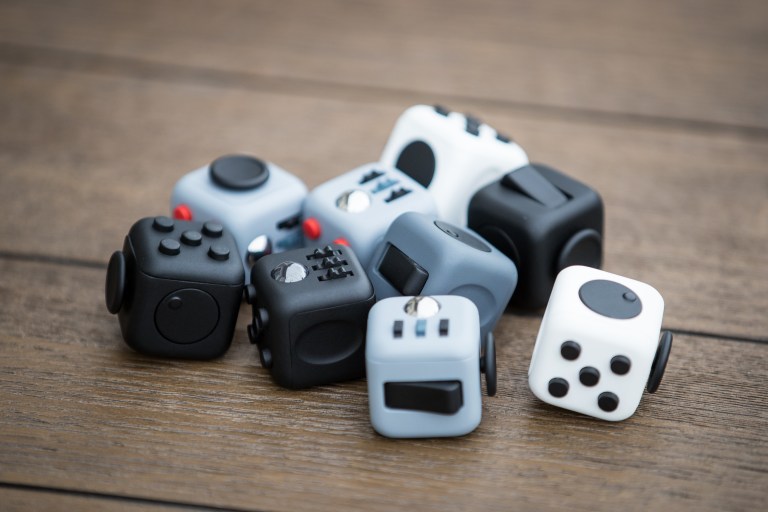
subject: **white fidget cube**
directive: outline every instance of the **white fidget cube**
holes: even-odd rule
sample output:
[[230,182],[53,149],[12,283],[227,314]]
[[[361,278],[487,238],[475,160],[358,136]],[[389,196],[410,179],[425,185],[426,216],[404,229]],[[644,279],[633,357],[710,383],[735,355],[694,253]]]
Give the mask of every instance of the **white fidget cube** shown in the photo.
[[529,369],[529,387],[536,396],[547,403],[608,421],[618,421],[628,418],[636,411],[645,388],[652,393],[658,388],[671,350],[672,334],[665,331],[659,341],[664,302],[658,291],[644,283],[589,267],[571,265],[558,274],[538,334]]
[[330,180],[314,188],[308,195],[304,204],[304,218],[303,226],[305,238],[314,245],[322,246],[333,243],[351,246],[362,265],[366,268],[371,257],[392,222],[402,213],[413,211],[435,215],[436,210],[433,198],[422,186],[401,171],[375,163],[369,163]]
[[481,422],[482,408],[480,374],[486,373],[487,393],[492,396],[496,391],[495,347],[492,334],[483,339],[483,352],[481,358],[481,340],[478,311],[472,301],[461,296],[441,296],[394,297],[378,301],[370,311],[368,319],[366,350],[366,365],[371,421],[374,428],[381,435],[398,438],[445,437],[464,435],[474,430]]
[[440,218],[460,226],[467,226],[467,212],[470,200],[477,191],[511,171],[529,163],[528,157],[523,149],[509,138],[472,116],[450,111],[440,106],[415,105],[406,110],[397,121],[382,153],[381,162],[401,170],[429,189],[435,199]]
[[300,179],[275,165],[247,155],[228,155],[216,159],[210,164],[183,176],[174,187],[171,199],[171,207],[174,217],[181,220],[215,221],[221,223],[234,235],[247,275],[253,261],[266,254],[302,247],[301,218],[302,204],[308,190]]

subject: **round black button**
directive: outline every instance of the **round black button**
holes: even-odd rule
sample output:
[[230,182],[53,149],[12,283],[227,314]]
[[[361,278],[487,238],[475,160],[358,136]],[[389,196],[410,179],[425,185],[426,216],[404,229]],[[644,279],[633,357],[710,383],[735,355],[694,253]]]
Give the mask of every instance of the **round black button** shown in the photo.
[[171,218],[164,216],[159,216],[154,218],[152,226],[156,230],[162,232],[169,232],[173,231],[174,227],[174,222]]
[[181,246],[179,242],[170,238],[166,238],[161,241],[159,245],[159,249],[163,254],[170,255],[179,255]]
[[596,230],[590,229],[584,229],[573,235],[564,245],[558,257],[557,267],[559,271],[569,266],[580,265],[596,268],[600,267],[602,260],[602,237]]
[[587,282],[581,286],[578,293],[583,304],[596,313],[606,317],[617,319],[629,319],[638,316],[642,310],[642,302],[632,290],[620,283],[602,279]]
[[267,165],[262,161],[253,157],[242,155],[231,155],[218,158],[210,165],[210,175],[212,180],[220,186],[228,189],[241,190],[254,189],[264,184],[267,180],[269,176],[269,171]]
[[602,392],[598,397],[598,405],[600,409],[606,412],[611,412],[616,410],[619,404],[619,398],[614,393],[610,392]]
[[592,367],[585,367],[580,370],[579,377],[581,383],[586,386],[592,386],[596,385],[599,381],[600,377],[600,373],[596,368]]
[[631,363],[629,359],[625,356],[620,355],[612,358],[610,364],[612,372],[618,375],[624,375],[629,372],[631,367]]
[[217,238],[222,236],[223,230],[223,226],[219,223],[210,221],[204,223],[203,228],[203,234],[207,236]]
[[581,348],[579,344],[574,341],[569,340],[562,343],[560,350],[562,357],[568,360],[574,360],[578,358],[580,354]]
[[559,378],[554,378],[549,381],[548,388],[549,393],[553,396],[557,398],[564,397],[567,393],[569,388],[569,384],[565,379]]
[[267,348],[259,349],[259,354],[261,365],[262,363],[263,368],[268,369],[272,367],[273,363],[271,351]]
[[105,287],[105,296],[107,308],[110,313],[115,314],[120,310],[123,303],[126,280],[126,266],[124,254],[120,251],[117,251],[112,254],[108,265],[106,282]]
[[194,246],[199,246],[202,242],[202,234],[197,231],[189,230],[182,233],[181,238],[181,242],[187,245]]
[[225,261],[229,258],[230,252],[229,248],[223,245],[219,244],[213,244],[210,248],[208,252],[209,257],[215,260],[220,261]]
[[166,338],[172,342],[182,344],[194,343],[207,337],[215,328],[218,322],[219,314],[219,308],[214,298],[206,292],[196,289],[183,289],[171,293],[162,300],[155,311],[155,323],[159,332]]

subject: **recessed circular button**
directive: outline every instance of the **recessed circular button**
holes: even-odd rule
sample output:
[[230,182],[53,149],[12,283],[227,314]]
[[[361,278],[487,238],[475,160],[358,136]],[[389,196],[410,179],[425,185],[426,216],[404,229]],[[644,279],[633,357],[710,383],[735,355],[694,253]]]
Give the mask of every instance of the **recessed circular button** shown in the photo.
[[579,377],[580,382],[584,385],[589,387],[594,386],[599,382],[600,376],[600,372],[596,368],[592,367],[585,367],[580,370]]
[[409,315],[418,318],[428,318],[433,316],[439,312],[440,308],[440,303],[433,298],[426,296],[416,296],[407,301],[404,308],[405,312]]
[[223,231],[223,227],[220,223],[209,221],[204,223],[202,231],[205,236],[217,238],[222,236]]
[[549,393],[554,397],[559,398],[564,397],[568,392],[569,388],[569,384],[565,379],[561,378],[554,378],[549,381],[548,388]]
[[164,216],[159,216],[154,218],[152,226],[156,230],[162,232],[169,232],[173,231],[174,226],[174,222],[171,218]]
[[630,370],[631,366],[631,362],[628,357],[622,355],[618,355],[611,359],[610,365],[612,372],[618,375],[623,375],[627,374]]
[[606,317],[616,319],[629,319],[639,316],[642,310],[642,302],[636,294],[626,286],[617,282],[601,279],[588,281],[581,286],[578,293],[583,304],[594,312]]
[[271,277],[278,282],[287,283],[292,283],[301,281],[308,276],[308,269],[303,265],[299,263],[291,261],[283,261],[271,270]]
[[218,158],[210,165],[209,172],[211,179],[218,185],[224,188],[238,190],[247,190],[259,187],[265,183],[269,177],[269,170],[266,164],[262,161],[254,157],[242,155],[229,155]]
[[229,248],[223,245],[219,244],[213,244],[209,249],[208,253],[209,257],[215,260],[220,261],[224,261],[228,259],[230,254]]
[[560,350],[562,357],[568,360],[574,360],[578,358],[580,354],[581,349],[580,345],[576,341],[569,340],[562,343]]
[[160,252],[167,255],[179,255],[181,246],[179,242],[173,239],[167,238],[160,241],[159,248]]
[[340,209],[349,213],[359,213],[368,209],[371,204],[371,196],[365,191],[358,189],[343,192],[336,200],[336,206]]
[[182,233],[181,238],[181,242],[186,245],[195,246],[199,246],[202,242],[202,235],[199,231],[189,230]]
[[606,412],[611,412],[617,409],[619,404],[619,400],[618,396],[611,392],[602,392],[598,397],[598,405],[600,409]]
[[158,305],[155,312],[155,325],[162,336],[174,343],[185,344],[193,343],[202,340],[212,332],[218,323],[219,313],[219,307],[214,298],[206,292],[196,289],[182,289],[167,295]]

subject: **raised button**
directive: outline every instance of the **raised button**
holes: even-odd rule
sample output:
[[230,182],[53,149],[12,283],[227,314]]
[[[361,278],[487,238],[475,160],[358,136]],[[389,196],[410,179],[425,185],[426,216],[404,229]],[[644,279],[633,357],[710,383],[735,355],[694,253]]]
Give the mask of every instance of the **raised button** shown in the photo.
[[598,397],[598,405],[600,409],[606,412],[611,412],[617,409],[619,404],[619,400],[618,396],[611,392],[602,392]]
[[417,337],[424,337],[426,334],[426,329],[427,323],[425,319],[418,319],[415,325],[415,333]]
[[179,255],[181,246],[179,242],[173,239],[167,238],[160,241],[159,248],[160,252],[167,255]]
[[188,206],[184,204],[180,204],[174,208],[173,213],[173,218],[180,220],[189,221],[193,220],[193,215],[191,210]]
[[439,323],[439,335],[445,337],[443,336],[448,336],[449,332],[449,319],[441,319]]
[[115,314],[121,309],[123,303],[126,284],[126,264],[124,254],[120,251],[115,251],[111,257],[108,266],[105,288],[105,296],[107,308],[110,313]]
[[209,221],[204,223],[203,228],[203,234],[209,237],[217,238],[222,236],[223,232],[223,227],[220,223]]
[[600,373],[596,368],[592,367],[585,367],[580,370],[579,377],[580,382],[584,385],[590,387],[596,385],[599,381],[600,377]]
[[622,355],[618,355],[611,359],[610,365],[612,372],[618,375],[623,375],[627,374],[630,370],[631,366],[631,362],[629,358]]
[[418,296],[417,297],[413,297],[407,301],[404,307],[404,311],[409,315],[418,318],[428,318],[434,316],[440,309],[440,305],[438,301],[431,297],[425,296],[424,297]]
[[319,239],[322,233],[321,225],[318,220],[314,218],[308,218],[303,221],[302,226],[303,231],[306,237],[313,240]]
[[385,405],[389,408],[410,410],[443,414],[455,414],[463,406],[462,386],[460,381],[428,381],[426,382],[388,382],[384,384]]
[[434,109],[436,113],[446,117],[450,114],[450,110],[443,106],[439,105],[434,105]]
[[393,337],[396,338],[402,338],[403,332],[404,323],[402,320],[398,320],[394,322],[393,327]]
[[224,188],[238,190],[247,190],[259,187],[265,183],[269,177],[269,170],[266,164],[262,161],[254,157],[242,155],[231,155],[218,158],[210,165],[209,172],[211,179],[218,185]]
[[562,343],[560,350],[562,357],[568,360],[574,360],[578,358],[580,354],[581,349],[580,345],[576,341],[569,340]]
[[472,135],[479,136],[479,128],[481,124],[480,120],[468,114],[466,117],[466,128],[465,126],[466,131]]
[[427,281],[429,276],[428,272],[413,260],[407,256],[395,246],[390,244],[387,248],[379,266],[378,270],[385,279],[401,294],[406,296],[417,295],[421,292]]
[[569,388],[569,384],[565,379],[559,378],[554,378],[549,381],[548,388],[549,393],[554,397],[559,398],[564,397],[568,392]]
[[499,141],[503,143],[509,143],[511,142],[511,138],[509,136],[499,133],[497,133],[496,138]]
[[202,242],[202,235],[199,231],[189,230],[182,233],[181,238],[181,242],[186,245],[195,246],[199,246]]
[[173,231],[174,227],[174,222],[171,218],[164,216],[159,216],[154,218],[153,223],[153,228],[158,231],[163,232],[169,232]]
[[230,251],[228,247],[220,244],[214,244],[209,248],[208,255],[213,259],[219,261],[224,261],[228,259],[230,255]]
[[373,180],[383,175],[384,171],[372,170],[371,171],[363,175],[359,182],[359,184],[364,184]]
[[283,261],[271,270],[271,277],[278,282],[287,283],[292,283],[301,281],[306,278],[308,274],[308,270],[304,265],[291,261]]

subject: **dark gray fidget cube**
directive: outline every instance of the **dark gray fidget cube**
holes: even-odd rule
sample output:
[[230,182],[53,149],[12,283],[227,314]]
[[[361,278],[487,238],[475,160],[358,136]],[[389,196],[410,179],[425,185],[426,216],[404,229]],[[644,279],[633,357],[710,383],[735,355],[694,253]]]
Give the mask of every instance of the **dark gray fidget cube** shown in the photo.
[[365,337],[368,313],[375,301],[373,286],[352,250],[344,245],[334,244],[316,249],[298,249],[266,256],[256,262],[251,271],[251,285],[246,287],[246,298],[253,306],[253,322],[248,328],[250,340],[258,346],[262,365],[271,371],[273,377],[280,386],[296,389],[359,378],[365,376]]
[[467,224],[516,263],[519,273],[519,282],[511,301],[514,306],[529,308],[539,308],[546,305],[557,275],[565,267],[577,265],[600,268],[602,260],[603,216],[603,203],[598,193],[589,187],[545,165],[531,164],[519,168],[477,192],[470,202]]
[[231,343],[243,290],[244,272],[234,239],[220,224],[212,222],[192,222],[173,220],[167,217],[143,218],[134,224],[125,240],[123,250],[113,253],[108,266],[106,285],[106,300],[108,311],[117,313],[123,337],[127,344],[137,351],[151,355],[195,359],[210,359],[223,354]]
[[472,300],[479,310],[481,331],[483,337],[492,331],[510,299],[517,283],[517,271],[513,262],[498,250],[470,230],[462,229],[427,215],[411,212],[401,215],[393,222],[371,261],[367,271],[379,299],[402,295],[459,295]]

